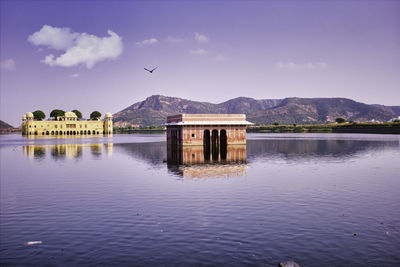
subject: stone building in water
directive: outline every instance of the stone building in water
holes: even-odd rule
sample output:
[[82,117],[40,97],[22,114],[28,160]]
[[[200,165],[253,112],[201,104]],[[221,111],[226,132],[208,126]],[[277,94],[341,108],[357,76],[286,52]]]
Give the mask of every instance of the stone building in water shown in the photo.
[[22,134],[29,136],[43,136],[47,135],[68,136],[104,135],[110,135],[113,133],[113,129],[112,114],[107,112],[105,115],[104,120],[97,119],[95,120],[78,120],[76,114],[72,112],[67,112],[62,116],[57,117],[55,120],[34,120],[33,112],[29,112],[22,116]]
[[203,145],[209,147],[217,146],[246,144],[246,126],[253,124],[247,121],[246,120],[246,114],[180,114],[178,115],[168,116],[166,125],[167,129],[167,143],[170,144],[191,145]]

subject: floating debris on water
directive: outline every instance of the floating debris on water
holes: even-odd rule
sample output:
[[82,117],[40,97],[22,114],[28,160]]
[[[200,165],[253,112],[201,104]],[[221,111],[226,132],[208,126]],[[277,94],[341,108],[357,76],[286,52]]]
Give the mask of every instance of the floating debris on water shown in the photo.
[[24,244],[28,245],[37,245],[42,244],[42,241],[29,241]]
[[299,267],[301,266],[297,263],[293,261],[287,261],[279,263],[279,267]]

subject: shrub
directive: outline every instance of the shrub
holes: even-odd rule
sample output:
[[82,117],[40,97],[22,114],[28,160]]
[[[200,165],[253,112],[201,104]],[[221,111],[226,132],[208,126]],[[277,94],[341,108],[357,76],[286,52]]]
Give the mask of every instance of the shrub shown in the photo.
[[338,123],[343,123],[347,120],[346,119],[342,117],[338,117],[334,120]]

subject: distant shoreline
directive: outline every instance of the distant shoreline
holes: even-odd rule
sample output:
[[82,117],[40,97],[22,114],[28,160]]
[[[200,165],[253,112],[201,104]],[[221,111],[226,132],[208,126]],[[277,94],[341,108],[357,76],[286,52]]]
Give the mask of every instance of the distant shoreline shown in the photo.
[[345,123],[341,124],[319,124],[297,125],[296,124],[290,125],[273,125],[253,126],[248,128],[247,131],[249,133],[359,133],[382,134],[400,134],[400,123]]
[[[313,124],[299,125],[295,124],[289,125],[266,125],[254,126],[247,128],[247,133],[358,133],[381,134],[400,134],[400,123],[396,122],[397,123],[354,123],[332,124]],[[156,127],[151,129],[127,128],[119,127],[121,128],[114,128],[114,134],[158,134],[165,133],[167,130],[161,127]],[[21,132],[21,128],[13,128],[11,129],[5,129],[0,131],[0,134],[8,134]]]

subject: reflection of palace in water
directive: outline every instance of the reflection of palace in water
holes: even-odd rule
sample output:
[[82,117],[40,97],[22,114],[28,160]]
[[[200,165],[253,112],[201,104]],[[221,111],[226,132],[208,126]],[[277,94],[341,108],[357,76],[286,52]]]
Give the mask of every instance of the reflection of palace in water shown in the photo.
[[211,148],[206,146],[191,146],[167,145],[167,157],[168,169],[172,172],[186,178],[199,178],[219,176],[244,176],[246,173],[246,145],[238,145],[214,147]]
[[39,160],[45,158],[48,153],[53,159],[63,159],[67,158],[72,159],[77,159],[81,157],[83,153],[84,148],[88,148],[93,156],[100,156],[103,152],[103,148],[108,156],[112,155],[113,149],[113,143],[108,143],[104,144],[67,144],[45,145],[28,145],[23,147],[24,154],[30,158]]

